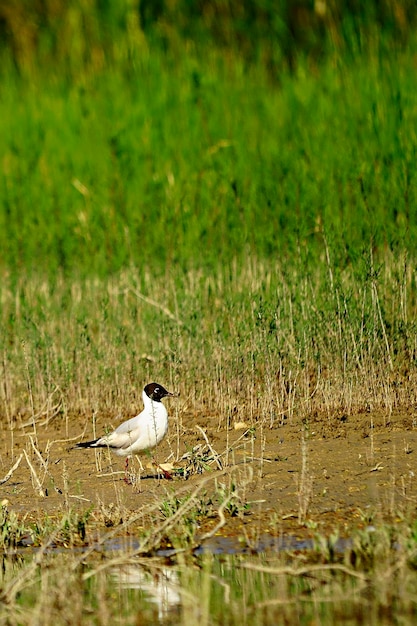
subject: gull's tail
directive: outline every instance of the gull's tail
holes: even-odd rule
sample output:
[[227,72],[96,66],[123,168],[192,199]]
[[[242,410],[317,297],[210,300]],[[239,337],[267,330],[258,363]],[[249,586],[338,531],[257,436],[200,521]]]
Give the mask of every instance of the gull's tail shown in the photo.
[[99,442],[100,438],[94,440],[86,442],[81,442],[77,444],[76,444],[75,448],[87,448],[98,447],[101,445],[97,442]]

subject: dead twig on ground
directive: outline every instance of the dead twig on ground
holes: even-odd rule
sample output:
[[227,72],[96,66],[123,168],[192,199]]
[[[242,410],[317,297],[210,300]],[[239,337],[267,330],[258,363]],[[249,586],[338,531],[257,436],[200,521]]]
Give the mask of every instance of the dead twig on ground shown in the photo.
[[4,477],[3,479],[0,479],[0,485],[6,483],[11,477],[16,469],[18,468],[23,457],[23,453],[21,453],[14,465]]

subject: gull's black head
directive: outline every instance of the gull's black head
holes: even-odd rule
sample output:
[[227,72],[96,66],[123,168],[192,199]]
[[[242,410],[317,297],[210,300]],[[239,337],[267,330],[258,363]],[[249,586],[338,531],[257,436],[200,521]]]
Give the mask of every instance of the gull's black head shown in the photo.
[[162,385],[153,382],[145,386],[144,390],[146,394],[151,400],[160,402],[163,398],[169,396],[173,397],[177,395],[177,394],[167,391]]

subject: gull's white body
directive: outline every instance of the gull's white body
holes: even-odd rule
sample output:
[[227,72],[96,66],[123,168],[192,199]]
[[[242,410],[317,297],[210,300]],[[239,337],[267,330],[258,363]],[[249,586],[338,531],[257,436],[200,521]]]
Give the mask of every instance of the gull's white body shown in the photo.
[[108,446],[116,455],[124,457],[130,457],[155,447],[160,443],[167,433],[168,425],[168,415],[167,410],[162,402],[152,401],[143,390],[142,396],[144,404],[144,410],[136,416],[124,422],[111,433],[101,438],[96,442],[95,446],[99,447]]
[[112,432],[102,437],[92,441],[77,444],[76,448],[91,448],[108,447],[117,455],[127,458],[153,448],[157,446],[167,433],[168,425],[168,413],[161,401],[163,397],[175,395],[156,383],[151,383],[144,388],[142,395],[144,407],[141,413],[123,423]]

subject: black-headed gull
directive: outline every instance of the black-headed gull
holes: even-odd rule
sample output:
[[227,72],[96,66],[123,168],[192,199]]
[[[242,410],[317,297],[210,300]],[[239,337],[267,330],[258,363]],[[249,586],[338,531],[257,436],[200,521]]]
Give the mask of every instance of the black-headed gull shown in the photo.
[[126,471],[128,466],[128,458],[156,447],[162,440],[166,434],[168,427],[168,414],[166,408],[161,401],[164,397],[174,397],[179,395],[168,391],[160,384],[153,382],[145,386],[142,394],[144,405],[143,411],[136,416],[120,424],[113,432],[91,441],[78,443],[75,448],[110,448],[116,455],[126,457]]

